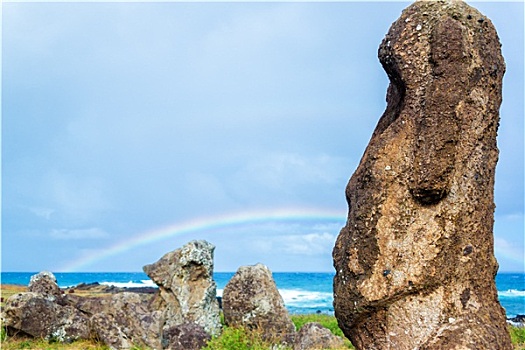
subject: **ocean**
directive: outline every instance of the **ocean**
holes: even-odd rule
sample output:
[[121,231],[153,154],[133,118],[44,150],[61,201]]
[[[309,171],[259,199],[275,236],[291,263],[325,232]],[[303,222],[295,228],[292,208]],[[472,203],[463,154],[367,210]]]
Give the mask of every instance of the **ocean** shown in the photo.
[[[290,313],[295,314],[320,313],[333,314],[333,303],[332,287],[333,273],[273,273],[273,277]],[[81,283],[89,283],[98,282],[105,285],[113,285],[119,287],[142,287],[155,286],[145,273],[117,273],[111,272],[109,273],[55,273],[59,286],[63,288],[77,285]],[[525,274],[519,273],[499,273],[496,277],[496,282],[500,303],[505,308],[507,317],[514,317],[519,314],[525,316]],[[29,285],[30,277],[36,273],[2,272],[0,283],[7,284]],[[225,286],[234,273],[217,272],[213,274],[217,285],[217,293],[220,297]]]

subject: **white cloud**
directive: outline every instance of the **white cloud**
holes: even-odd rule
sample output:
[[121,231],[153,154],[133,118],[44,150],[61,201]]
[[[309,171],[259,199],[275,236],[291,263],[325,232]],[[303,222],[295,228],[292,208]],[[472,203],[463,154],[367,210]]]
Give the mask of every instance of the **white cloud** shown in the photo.
[[[311,228],[317,232],[337,232],[338,234],[345,222],[344,221],[340,223],[333,223],[326,224],[324,223],[316,224]],[[343,214],[345,213],[342,210]]]
[[301,255],[322,255],[326,254],[330,255],[336,238],[336,234],[324,233],[312,233],[310,234],[301,235],[285,236],[280,238],[283,251],[288,254]]
[[238,174],[239,182],[244,182],[255,183],[266,189],[283,191],[284,190],[288,192],[305,185],[330,185],[337,184],[348,176],[345,166],[345,159],[324,154],[318,155],[306,155],[294,153],[283,152],[279,153],[264,154],[262,158],[254,159],[247,163],[244,167]]
[[[495,250],[495,254],[499,261],[501,259],[500,263],[504,261],[506,265],[514,266],[515,265],[519,267],[516,263],[521,264],[521,268],[521,269],[525,268],[524,264],[525,260],[525,253],[523,250],[523,244],[517,244],[501,237],[495,237],[494,240]],[[514,265],[509,265],[512,263]]]
[[266,253],[279,254],[283,256],[321,256],[326,255],[330,256],[336,239],[336,234],[325,232],[320,233],[298,234],[289,235],[271,236],[259,237],[252,241],[251,248],[260,253]]
[[81,229],[55,229],[50,232],[50,237],[54,239],[63,240],[82,240],[103,239],[108,238],[109,234],[105,231],[99,228],[95,228]]
[[247,248],[254,251],[259,253],[260,254],[266,254],[271,252],[275,250],[274,243],[272,239],[267,239],[267,237],[263,238],[265,239],[258,238],[260,239],[253,239],[253,241],[247,243],[250,245]]
[[223,207],[228,207],[232,201],[223,184],[213,173],[193,172],[189,172],[185,177],[184,189],[187,193],[189,198],[194,198],[212,203],[222,203]]
[[496,257],[500,266],[500,271],[522,271],[525,269],[524,230],[524,217],[522,213],[514,213],[512,214],[495,216],[494,235],[494,248]]
[[108,192],[107,187],[102,180],[94,177],[83,176],[79,174],[75,176],[53,170],[45,176],[42,186],[43,195],[55,209],[56,214],[69,221],[82,222],[93,218],[112,208],[108,198]]
[[[231,73],[235,73],[234,68],[239,72],[251,71],[256,73],[256,69],[274,69],[277,65],[270,63],[277,58],[283,58],[287,53],[286,49],[292,47],[296,51],[302,47],[312,47],[319,42],[319,32],[310,27],[312,23],[308,13],[303,6],[298,6],[294,4],[275,4],[270,6],[260,4],[253,6],[244,6],[242,11],[232,11],[233,15],[228,16],[215,27],[208,31],[197,46],[201,51],[196,53],[195,57],[199,57],[205,59],[199,63],[204,73],[211,75],[222,74],[225,67]],[[235,68],[231,63],[235,61]]]
[[56,211],[53,209],[41,207],[32,207],[28,209],[37,216],[45,219],[48,220],[52,217],[50,216]]

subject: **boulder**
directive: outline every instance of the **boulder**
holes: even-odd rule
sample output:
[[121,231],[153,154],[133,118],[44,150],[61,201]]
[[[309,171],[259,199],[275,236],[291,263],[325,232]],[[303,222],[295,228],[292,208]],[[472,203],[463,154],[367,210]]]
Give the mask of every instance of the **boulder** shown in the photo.
[[100,313],[105,311],[110,303],[110,296],[96,296],[98,297],[81,296],[73,294],[67,294],[64,299],[65,303],[77,309],[87,315],[91,316],[97,313]]
[[164,330],[162,341],[162,349],[179,350],[199,350],[206,346],[207,342],[211,340],[211,336],[207,333],[203,327],[193,323],[184,323],[179,325],[170,327]]
[[63,297],[63,292],[58,286],[56,278],[52,272],[47,271],[43,271],[30,277],[30,281],[28,287],[28,292],[38,293],[47,298],[51,301],[61,302]]
[[108,345],[116,349],[125,349],[135,346],[146,346],[157,349],[161,347],[160,333],[161,333],[162,311],[154,310],[151,306],[151,296],[128,292],[123,292],[111,296],[98,301],[93,297],[92,303],[84,302],[81,306],[82,310],[92,315],[90,319],[92,327],[92,331],[96,337]]
[[12,296],[7,300],[3,315],[4,323],[10,334],[22,333],[34,337],[64,342],[68,342],[79,339],[89,339],[95,337],[113,349],[128,349],[138,345],[161,349],[161,327],[163,312],[155,309],[155,299],[149,294],[123,292],[109,296],[89,297],[83,297],[73,294],[60,295],[57,291],[56,279],[49,273],[41,273],[32,277],[29,287],[32,292],[19,293]]
[[379,48],[379,58],[390,79],[386,109],[379,121],[357,169],[346,187],[346,196],[349,207],[347,223],[338,236],[333,253],[336,274],[334,278],[334,308],[340,327],[358,349],[513,349],[505,322],[505,313],[498,301],[494,278],[498,267],[493,250],[494,176],[498,153],[496,138],[502,94],[502,80],[505,68],[496,31],[489,19],[462,1],[417,1],[404,10],[400,18],[394,22]]
[[211,335],[218,335],[221,331],[218,303],[216,299],[216,284],[213,278],[213,254],[215,247],[206,241],[192,241],[181,248],[168,253],[155,263],[143,267],[144,272],[159,286],[159,308],[164,310],[164,323],[162,327],[165,331],[172,327],[187,323],[194,323],[201,326]]
[[70,306],[63,306],[58,304],[54,301],[50,300],[48,296],[33,292],[26,292],[13,295],[7,299],[3,312],[3,322],[10,334],[22,333],[33,337],[64,342],[69,342],[80,339],[90,339],[89,319],[82,312]]
[[274,340],[292,344],[295,331],[295,327],[285,307],[283,299],[279,293],[271,272],[267,267],[261,264],[251,266],[246,266],[240,267],[224,288],[222,300],[223,310],[225,323],[229,326],[241,326],[250,329],[256,329],[261,331],[265,339],[270,340]]
[[343,349],[345,346],[343,339],[333,334],[330,330],[315,322],[311,322],[305,324],[297,333],[293,346],[293,350],[307,350],[330,349]]

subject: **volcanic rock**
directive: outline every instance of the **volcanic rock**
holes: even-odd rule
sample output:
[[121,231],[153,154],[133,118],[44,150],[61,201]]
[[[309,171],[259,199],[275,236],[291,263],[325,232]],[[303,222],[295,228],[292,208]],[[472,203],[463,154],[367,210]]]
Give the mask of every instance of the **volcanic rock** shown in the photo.
[[498,267],[493,250],[494,175],[498,154],[496,139],[502,95],[502,79],[505,69],[497,34],[490,20],[462,1],[418,1],[407,8],[393,25],[379,47],[379,58],[390,79],[386,109],[379,121],[357,169],[345,189],[349,208],[347,224],[341,231],[333,251],[334,266],[336,270],[334,281],[334,308],[340,327],[358,349],[512,349],[506,326],[504,311],[498,302],[494,278]]
[[102,285],[97,282],[91,283],[81,283],[75,286],[66,288],[65,292],[69,294],[73,294],[79,291],[88,292],[94,294],[102,294],[104,293],[109,294],[113,294],[125,292],[129,292],[147,294],[155,294],[158,290],[158,288],[149,286],[143,287],[117,287],[113,285]]
[[295,331],[295,327],[285,307],[284,302],[277,288],[271,272],[267,267],[261,264],[251,266],[241,266],[224,288],[222,302],[225,323],[229,326],[242,326],[251,329],[256,329],[261,331],[265,339],[279,341],[292,344]]
[[163,318],[166,320],[162,327],[166,331],[172,327],[187,323],[194,323],[201,326],[211,335],[218,335],[221,331],[218,303],[216,299],[216,284],[213,278],[213,254],[215,247],[206,241],[192,241],[181,248],[166,254],[157,262],[143,267],[144,272],[159,286],[159,303],[158,308],[164,310]]
[[320,324],[315,322],[311,322],[305,324],[297,333],[294,343],[293,350],[307,350],[330,349],[339,349],[344,347],[344,342],[342,338],[335,335],[328,329],[324,327]]
[[152,301],[150,296],[137,293],[125,292],[113,295],[108,298],[91,298],[91,303],[85,301],[77,306],[85,312],[92,315],[90,319],[92,331],[97,338],[109,346],[115,349],[126,349],[137,345],[141,346],[145,345],[149,347],[159,349],[161,345],[160,333],[162,321],[162,312],[153,310],[151,306]]
[[67,294],[65,297],[65,303],[79,310],[85,314],[91,316],[97,313],[105,312],[110,304],[111,296],[105,296],[107,295],[92,297],[86,296],[82,296],[71,294]]
[[519,314],[514,317],[510,318],[507,318],[507,322],[515,326],[520,327],[525,327],[525,315],[524,315]]
[[80,311],[70,306],[64,306],[57,304],[54,300],[50,300],[48,296],[33,292],[26,292],[13,295],[7,299],[3,312],[3,322],[10,334],[22,333],[33,337],[64,342],[69,342],[80,339],[89,339],[90,335],[89,324],[88,318]]
[[3,313],[3,321],[10,334],[25,334],[33,337],[65,342],[81,339],[97,338],[113,349],[126,349],[137,345],[160,349],[161,345],[161,323],[163,312],[154,309],[154,300],[151,295],[145,294],[124,292],[108,296],[84,297],[73,294],[62,295],[53,274],[45,271],[32,277],[28,288],[30,291],[13,295],[7,300]]
[[170,327],[163,332],[163,336],[162,343],[163,349],[178,350],[199,350],[206,346],[207,342],[211,340],[211,336],[204,330],[204,328],[194,323],[185,323],[180,325]]
[[58,286],[56,278],[52,272],[47,271],[43,271],[35,275],[31,276],[30,281],[28,287],[28,292],[38,293],[47,298],[51,301],[55,301],[59,302],[63,299],[63,294],[62,290]]

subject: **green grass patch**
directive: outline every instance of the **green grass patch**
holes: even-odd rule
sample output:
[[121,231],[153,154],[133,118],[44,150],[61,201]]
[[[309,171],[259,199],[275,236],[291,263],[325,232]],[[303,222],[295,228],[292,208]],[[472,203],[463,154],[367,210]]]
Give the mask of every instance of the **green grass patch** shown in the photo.
[[307,323],[311,322],[315,322],[320,324],[324,327],[330,330],[334,335],[342,337],[344,339],[345,345],[348,349],[355,349],[351,342],[346,338],[341,330],[338,325],[337,320],[334,316],[325,314],[298,314],[296,315],[291,315],[291,318],[296,327],[297,330],[299,330]]
[[345,337],[342,331],[339,327],[336,319],[334,316],[323,314],[301,314],[299,315],[291,315],[291,318],[296,327],[297,330],[299,330],[307,323],[312,322],[316,322],[320,324],[324,327],[328,329],[334,334],[341,337]]
[[509,325],[509,331],[511,338],[511,340],[515,350],[525,350],[525,327],[517,327]]
[[7,339],[7,334],[6,330],[3,326],[1,327],[0,328],[0,342],[4,343],[3,342]]
[[[221,335],[212,339],[204,350],[262,350],[275,349],[270,342],[266,342],[262,340],[260,331],[250,330],[240,327],[230,327],[224,326],[223,331]],[[308,315],[291,315],[291,318],[298,331],[307,323],[312,322],[316,322],[327,328],[334,334],[343,337],[345,340],[345,348],[354,349],[349,340],[344,337],[343,333],[338,326],[337,321],[334,316],[323,314],[312,314]],[[277,349],[284,350],[288,350],[292,348],[282,346]]]
[[[251,331],[241,327],[224,327],[221,335],[212,339],[204,349],[205,350],[266,350],[271,348],[271,344],[264,341],[262,339],[259,332],[255,331]],[[280,349],[290,349],[284,347]]]
[[45,340],[37,339],[22,339],[10,338],[6,340],[2,340],[1,345],[2,350],[28,349],[49,350],[109,350],[110,348],[102,344],[87,340],[81,340],[70,343],[49,342]]

